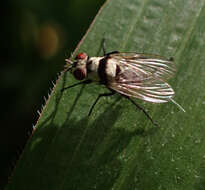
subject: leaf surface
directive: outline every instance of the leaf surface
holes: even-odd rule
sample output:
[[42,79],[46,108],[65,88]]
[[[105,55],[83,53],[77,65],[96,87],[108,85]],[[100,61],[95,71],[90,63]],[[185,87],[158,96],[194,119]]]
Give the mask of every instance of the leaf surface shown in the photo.
[[15,169],[12,179],[7,188],[8,190],[19,189],[24,190],[39,189],[60,190],[93,189],[112,190],[139,189],[143,190],[152,189],[204,189],[205,171],[204,167],[205,145],[204,139],[205,129],[205,44],[205,9],[203,0],[171,0],[167,1],[161,0],[108,0],[100,11],[74,53],[85,52],[90,56],[99,56],[103,54],[101,47],[102,38],[106,38],[107,52],[116,50],[124,52],[153,53],[167,57],[174,57],[177,70],[176,76],[169,81],[176,93],[175,100],[185,109],[186,113],[181,112],[173,103],[161,104],[146,103],[140,100],[135,100],[139,105],[143,106],[160,126],[159,128],[154,127],[144,114],[139,111],[129,102],[118,95],[101,99],[94,109],[91,116],[87,117],[90,107],[99,94],[107,91],[105,87],[94,84],[75,87],[61,93],[61,89],[76,82],[70,73],[61,73],[35,128],[36,128],[23,153]]

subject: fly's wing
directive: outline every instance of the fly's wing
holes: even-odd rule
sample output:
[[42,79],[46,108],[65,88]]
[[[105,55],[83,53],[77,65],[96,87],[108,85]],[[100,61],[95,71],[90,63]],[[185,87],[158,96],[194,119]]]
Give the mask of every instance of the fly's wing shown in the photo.
[[126,66],[137,71],[139,75],[140,73],[143,74],[144,74],[150,77],[150,76],[161,79],[166,80],[174,75],[176,70],[175,66],[172,60],[169,60],[163,57],[156,55],[147,54],[127,53],[116,53],[109,55],[113,58],[118,62],[121,67],[125,67]]
[[116,77],[108,82],[108,87],[118,92],[127,96],[135,97],[143,100],[155,103],[161,103],[169,101],[174,95],[174,91],[169,84],[165,82],[168,78],[174,75],[175,69],[173,62],[171,61],[156,55],[141,54],[131,53],[116,53],[109,56],[115,60],[119,71],[117,73]]

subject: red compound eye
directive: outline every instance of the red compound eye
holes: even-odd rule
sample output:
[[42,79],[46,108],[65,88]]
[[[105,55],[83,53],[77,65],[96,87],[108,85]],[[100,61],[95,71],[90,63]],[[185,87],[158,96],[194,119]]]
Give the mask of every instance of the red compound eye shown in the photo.
[[87,56],[87,54],[85,53],[79,53],[76,57],[76,59],[85,59]]
[[86,72],[82,69],[76,69],[73,73],[74,77],[78,80],[83,80],[86,76]]

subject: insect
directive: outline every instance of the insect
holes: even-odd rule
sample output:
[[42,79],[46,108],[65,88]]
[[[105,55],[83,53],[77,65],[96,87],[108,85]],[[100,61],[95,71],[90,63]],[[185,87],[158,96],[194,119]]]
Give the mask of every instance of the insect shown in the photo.
[[81,81],[68,87],[63,88],[62,91],[81,84],[88,84],[92,82],[96,82],[100,84],[104,85],[111,91],[107,93],[99,94],[97,98],[91,107],[88,115],[90,115],[95,106],[101,97],[112,96],[117,92],[127,99],[145,114],[150,121],[155,125],[157,125],[153,120],[149,114],[131,98],[137,98],[148,102],[157,103],[163,103],[171,101],[181,108],[184,112],[184,109],[172,99],[175,93],[171,86],[166,82],[169,78],[173,76],[175,72],[175,67],[172,59],[166,59],[162,57],[157,55],[134,53],[122,53],[115,51],[108,53],[105,52],[105,47],[103,42],[104,56],[98,57],[90,57],[85,53],[79,53],[73,62],[71,59],[65,59],[68,66],[67,71],[71,71],[76,79]]

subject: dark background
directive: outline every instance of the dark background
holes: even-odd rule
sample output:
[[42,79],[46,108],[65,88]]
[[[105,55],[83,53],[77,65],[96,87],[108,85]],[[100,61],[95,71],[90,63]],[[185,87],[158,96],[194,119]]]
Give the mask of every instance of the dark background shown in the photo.
[[38,116],[37,110],[41,110],[41,106],[45,103],[43,97],[47,95],[51,86],[52,88],[52,81],[55,81],[59,72],[63,70],[65,56],[69,56],[85,33],[99,9],[105,0],[64,0],[60,1],[40,0],[21,0],[17,1],[7,0],[1,6],[0,15],[1,21],[0,62],[1,66],[0,73],[1,91],[0,95],[1,99],[1,117],[0,140],[0,190],[7,184],[8,179],[11,175],[16,163],[20,156],[32,130],[32,126],[37,122]]

